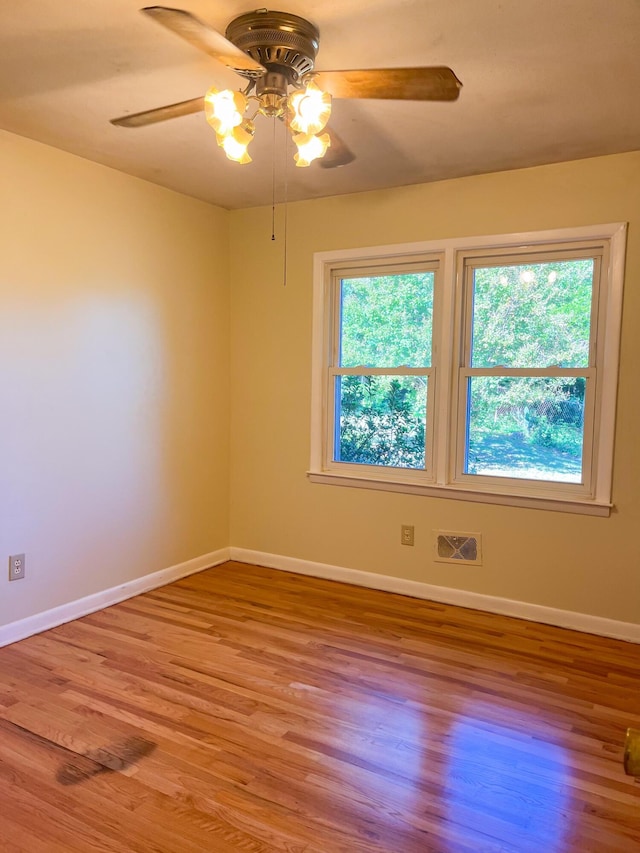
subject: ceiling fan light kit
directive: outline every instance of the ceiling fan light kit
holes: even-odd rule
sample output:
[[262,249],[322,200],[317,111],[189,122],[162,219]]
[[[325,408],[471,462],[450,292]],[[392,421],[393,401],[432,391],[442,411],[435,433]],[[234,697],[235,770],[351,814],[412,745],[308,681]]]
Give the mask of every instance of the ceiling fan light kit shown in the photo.
[[319,46],[319,31],[311,22],[290,13],[261,9],[240,16],[231,21],[223,36],[184,10],[153,6],[141,11],[248,80],[244,90],[237,91],[210,89],[204,97],[113,119],[113,125],[128,127],[138,127],[204,110],[206,119],[215,131],[218,143],[229,159],[242,164],[251,162],[247,149],[255,134],[254,118],[259,115],[284,121],[297,148],[294,158],[297,166],[306,167],[314,160],[324,158],[331,145],[333,154],[321,164],[330,168],[351,162],[356,157],[333,130],[323,133],[331,114],[332,97],[446,101],[457,99],[461,85],[450,68],[432,67],[315,72],[315,61]]
[[[315,159],[324,155],[330,142],[328,135],[316,136],[327,124],[331,110],[331,96],[321,91],[311,80],[304,89],[295,91],[290,96],[269,92],[260,96],[248,95],[238,91],[210,89],[204,97],[205,116],[208,122],[215,130],[219,144],[225,151],[228,158],[240,163],[252,162],[246,150],[255,133],[254,119],[258,113],[271,118],[280,118],[286,122],[298,150],[295,156],[296,166],[307,166]],[[252,117],[243,118],[252,102],[258,103]],[[226,144],[227,139],[234,139],[236,144]],[[237,147],[242,139],[244,147],[242,151]]]
[[293,140],[297,148],[294,158],[297,167],[307,167],[313,160],[324,157],[324,156],[330,144],[330,137],[328,133],[319,135],[301,133],[293,136]]
[[[252,162],[246,150],[255,133],[254,118],[258,115],[284,120],[297,147],[296,166],[308,166],[315,159],[324,156],[330,143],[328,135],[317,137],[329,120],[331,109],[331,94],[321,91],[314,82],[312,73],[319,42],[319,32],[310,22],[290,14],[260,10],[235,18],[227,28],[225,37],[257,63],[258,69],[234,69],[250,81],[244,93],[211,88],[205,96],[205,114],[228,158],[242,164]],[[254,102],[257,108],[249,118],[243,117]]]
[[249,144],[252,140],[255,132],[255,125],[250,120],[246,120],[239,126],[235,127],[229,132],[223,135],[217,134],[217,141],[219,146],[222,147],[228,159],[243,164],[251,162],[251,158],[248,154],[247,149]]

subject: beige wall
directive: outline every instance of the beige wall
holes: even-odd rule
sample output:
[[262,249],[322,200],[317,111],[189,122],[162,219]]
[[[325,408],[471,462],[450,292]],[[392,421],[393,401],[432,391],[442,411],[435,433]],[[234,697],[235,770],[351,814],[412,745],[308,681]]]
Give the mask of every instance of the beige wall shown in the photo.
[[[291,204],[289,210],[287,285],[283,288],[283,241],[270,242],[270,209],[256,209],[232,213],[232,371],[231,544],[236,546],[627,621],[640,622],[640,394],[639,390],[640,336],[636,327],[640,312],[640,152],[628,154],[358,195]],[[309,462],[310,343],[313,252],[389,243],[615,222],[629,221],[629,233],[614,478],[615,510],[609,519],[522,509],[308,483],[305,473]],[[434,563],[431,554],[431,531],[438,528],[483,533],[484,566],[468,567]],[[415,524],[417,544],[412,548],[399,546],[399,524]]]
[[[9,134],[0,133],[0,564],[0,625],[194,558],[228,544],[228,329],[228,213],[81,159]],[[7,555],[20,552],[27,554],[26,580],[8,584]]]
[[[640,303],[640,153],[290,205],[286,288],[283,284],[283,233],[272,243],[269,210],[223,211],[33,142],[0,132],[0,556],[27,552],[27,580],[10,584],[0,576],[0,626],[232,544],[252,549],[640,623],[640,561],[636,535],[640,514],[640,396],[636,391],[640,341],[635,325]],[[630,221],[614,481],[615,512],[607,519],[310,484],[308,478],[312,252],[384,243],[610,222]],[[433,563],[430,531],[438,528],[480,531],[484,536],[485,566],[474,569]],[[399,524],[416,525],[415,548],[398,545]],[[229,429],[231,424],[231,499],[229,504]]]

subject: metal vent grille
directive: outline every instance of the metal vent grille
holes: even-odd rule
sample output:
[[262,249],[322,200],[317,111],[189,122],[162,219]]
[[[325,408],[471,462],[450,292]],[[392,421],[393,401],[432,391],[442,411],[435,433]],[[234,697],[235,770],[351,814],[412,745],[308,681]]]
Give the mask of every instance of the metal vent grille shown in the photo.
[[435,560],[439,562],[456,563],[464,563],[476,565],[482,565],[481,538],[480,534],[443,531],[435,531]]

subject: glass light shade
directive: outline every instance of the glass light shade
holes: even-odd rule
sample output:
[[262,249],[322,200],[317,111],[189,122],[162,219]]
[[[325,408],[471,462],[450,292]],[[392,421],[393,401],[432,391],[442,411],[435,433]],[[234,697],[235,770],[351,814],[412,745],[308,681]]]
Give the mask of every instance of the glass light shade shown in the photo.
[[204,101],[206,119],[218,134],[225,135],[241,123],[249,101],[244,94],[238,91],[225,90],[219,91],[213,88],[206,93]]
[[233,127],[230,131],[225,134],[217,134],[218,145],[223,148],[228,159],[242,164],[246,164],[252,162],[252,158],[248,155],[247,150],[249,144],[253,138],[255,127],[252,122],[246,121],[240,126]]
[[289,96],[289,106],[291,111],[290,126],[295,132],[307,134],[317,134],[324,128],[328,121],[331,113],[331,94],[322,91],[312,80],[304,90],[296,91]]
[[313,160],[323,157],[330,144],[330,138],[328,133],[322,134],[322,136],[301,133],[294,136],[293,140],[296,145],[298,150],[294,157],[297,166],[302,167],[309,166]]

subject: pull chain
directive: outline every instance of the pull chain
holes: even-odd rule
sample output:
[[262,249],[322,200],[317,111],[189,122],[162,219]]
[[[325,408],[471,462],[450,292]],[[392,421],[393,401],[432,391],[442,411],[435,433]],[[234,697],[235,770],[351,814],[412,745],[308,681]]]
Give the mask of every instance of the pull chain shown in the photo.
[[[288,172],[287,168],[288,154],[289,133],[285,134],[283,171],[284,175],[284,242],[283,265],[283,286],[286,287],[287,283],[287,258],[288,236]],[[277,156],[276,125],[274,120],[273,127],[272,170],[272,192],[271,241],[276,241],[276,162]]]
[[273,129],[272,161],[272,231],[271,240],[275,242],[275,218],[276,196],[276,124],[275,119],[272,119]]
[[284,175],[284,257],[283,280],[283,287],[286,287],[287,283],[287,249],[288,227],[288,153],[289,133],[285,133],[285,144],[284,148],[285,152]]

